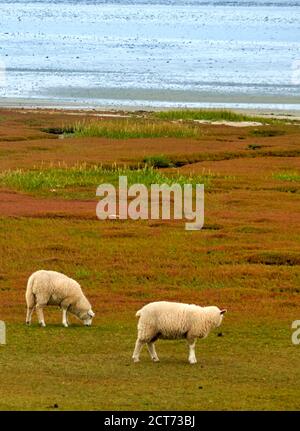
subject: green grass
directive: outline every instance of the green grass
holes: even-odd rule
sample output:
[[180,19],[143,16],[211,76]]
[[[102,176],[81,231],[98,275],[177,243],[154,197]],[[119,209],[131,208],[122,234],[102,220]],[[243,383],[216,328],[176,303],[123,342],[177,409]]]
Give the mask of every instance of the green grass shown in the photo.
[[260,117],[256,117],[234,112],[227,110],[203,110],[199,109],[195,110],[189,109],[185,109],[183,110],[179,110],[163,111],[155,113],[155,117],[165,120],[196,120],[219,121],[231,121],[235,122],[248,121],[254,121],[266,123],[267,122],[266,118]]
[[[246,263],[244,257],[259,251],[280,249],[280,253],[297,247],[297,238],[292,228],[281,229],[276,222],[269,224],[275,231],[265,235],[234,232],[241,223],[241,207],[228,202],[227,207],[232,211],[225,217],[209,213],[206,220],[208,229],[192,234],[184,230],[182,221],[178,227],[167,224],[153,227],[147,223],[127,220],[120,222],[62,218],[3,217],[0,221],[0,255],[2,264],[0,274],[0,319],[7,321],[7,346],[0,346],[1,383],[0,388],[0,410],[51,410],[56,403],[59,410],[104,409],[119,410],[150,409],[169,410],[295,409],[300,407],[299,394],[300,369],[296,366],[300,347],[291,344],[291,322],[298,318],[299,294],[293,291],[299,284],[299,271],[297,266],[276,264]],[[163,299],[207,305],[214,304],[229,308],[222,327],[197,343],[198,364],[191,366],[187,363],[187,348],[184,340],[157,342],[157,350],[161,363],[152,364],[144,347],[139,364],[133,364],[131,358],[136,336],[136,311],[144,303]],[[38,268],[58,270],[74,278],[78,278],[96,313],[92,328],[84,328],[72,317],[69,329],[61,328],[59,308],[46,307],[45,314],[47,326],[44,330],[38,327],[35,314],[32,328],[24,325],[25,309],[24,293],[27,277]],[[255,207],[246,220],[261,216],[256,193],[246,195]],[[208,208],[218,209],[211,199],[221,195],[220,206],[223,210],[225,193],[206,195]],[[275,198],[268,203],[270,212],[274,211]],[[220,330],[224,337],[216,337]],[[285,292],[274,291],[283,287]]]
[[91,276],[91,272],[88,268],[82,267],[78,267],[75,272],[75,277],[80,280],[86,279],[90,277]]
[[264,137],[262,138],[269,137],[274,137],[281,136],[285,134],[285,131],[283,130],[275,129],[264,128],[260,129],[255,129],[250,131],[250,136],[259,137]]
[[[88,166],[84,164],[71,167],[56,167],[31,170],[8,170],[0,174],[0,186],[31,193],[62,195],[65,197],[78,197],[78,189],[89,189],[94,193],[97,186],[103,183],[109,183],[118,186],[119,176],[127,176],[129,186],[133,184],[145,184],[148,188],[152,184],[166,184],[170,185],[174,183],[182,185],[189,183],[194,185],[197,184],[204,184],[206,188],[210,186],[211,179],[217,177],[208,171],[203,171],[202,175],[182,175],[176,172],[165,174],[156,169],[146,166],[136,169],[123,168],[114,166],[110,168],[105,168],[101,166]],[[65,191],[69,192],[69,196],[64,193]]]
[[247,262],[257,264],[272,265],[286,265],[291,266],[300,265],[300,253],[294,252],[289,252],[269,251],[263,251],[265,252],[256,253],[248,257]]
[[[62,129],[66,136],[85,137],[103,137],[113,139],[162,138],[197,138],[201,136],[201,131],[199,127],[188,125],[180,125],[164,122],[140,119],[131,119],[101,120],[83,121],[79,121],[72,126],[68,126]],[[52,133],[58,133],[59,129],[55,129]]]
[[296,172],[287,172],[283,173],[275,173],[273,174],[273,178],[276,179],[283,181],[292,182],[300,182],[300,174]]
[[144,157],[143,162],[149,166],[151,166],[155,168],[160,168],[173,167],[174,165],[168,157],[164,155],[153,155],[155,156],[150,156]]
[[[34,325],[28,328],[21,324],[8,324],[8,345],[1,347],[0,363],[2,367],[0,393],[0,410],[151,410],[236,410],[299,409],[299,367],[290,365],[297,364],[299,349],[291,344],[289,327],[277,323],[258,326],[254,321],[241,325],[232,325],[229,318],[222,329],[224,336],[218,338],[215,330],[207,339],[198,341],[196,351],[199,363],[192,366],[187,363],[187,349],[185,341],[157,341],[157,351],[161,361],[155,364],[150,361],[146,348],[142,351],[140,364],[132,364],[131,356],[135,341],[136,325],[134,314],[123,320],[100,321],[92,327],[72,326],[67,329],[61,327],[58,322],[60,314],[57,308],[52,314],[57,323],[42,329]],[[46,314],[49,323],[49,310]]]

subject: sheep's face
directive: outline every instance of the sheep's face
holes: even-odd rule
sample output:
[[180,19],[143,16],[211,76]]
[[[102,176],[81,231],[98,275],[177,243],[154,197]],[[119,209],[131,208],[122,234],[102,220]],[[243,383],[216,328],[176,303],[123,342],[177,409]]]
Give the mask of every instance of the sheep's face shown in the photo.
[[220,326],[222,323],[224,315],[227,311],[226,309],[219,309],[218,307],[214,306],[210,306],[206,307],[203,307],[202,309],[206,314],[208,319],[211,323],[212,327],[216,328]]
[[82,320],[84,325],[87,326],[91,326],[93,318],[95,315],[95,313],[91,309],[85,313],[81,316],[81,320]]

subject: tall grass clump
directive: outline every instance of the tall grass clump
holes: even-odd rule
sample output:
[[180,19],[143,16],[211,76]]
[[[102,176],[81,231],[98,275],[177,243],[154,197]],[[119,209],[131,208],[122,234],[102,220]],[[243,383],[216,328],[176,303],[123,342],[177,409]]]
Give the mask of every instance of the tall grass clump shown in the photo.
[[235,122],[248,121],[256,121],[265,123],[267,119],[259,117],[255,117],[227,110],[212,110],[195,109],[197,110],[189,109],[184,109],[182,110],[178,110],[162,111],[154,113],[154,116],[163,120],[195,120],[218,121],[231,121]]
[[46,190],[61,189],[68,187],[85,187],[94,184],[96,178],[100,180],[104,178],[105,170],[96,166],[89,167],[84,164],[71,167],[62,166],[29,170],[21,170],[23,169],[5,171],[0,174],[0,185],[11,187],[18,190],[22,190],[30,192]]
[[39,193],[46,194],[55,191],[71,190],[74,194],[82,188],[89,188],[95,191],[98,185],[105,183],[109,183],[117,186],[119,181],[119,176],[127,176],[129,186],[136,183],[144,184],[149,187],[153,184],[166,184],[170,185],[174,183],[182,185],[189,183],[194,185],[197,184],[204,184],[207,188],[214,175],[204,171],[202,175],[182,175],[175,171],[167,174],[162,173],[157,169],[147,166],[141,168],[135,169],[113,166],[109,168],[98,166],[89,166],[82,164],[71,167],[62,166],[30,170],[8,170],[0,174],[0,186],[3,186],[31,193]]
[[300,173],[294,172],[286,172],[284,173],[275,173],[273,174],[273,178],[278,180],[292,182],[300,182]]
[[150,156],[144,157],[143,162],[147,165],[156,168],[163,168],[172,167],[174,166],[170,159],[167,156],[163,155],[153,155],[155,156]]
[[[200,136],[200,130],[198,127],[189,125],[181,125],[164,122],[150,120],[126,119],[118,119],[116,120],[103,120],[81,121],[74,124],[71,135],[79,137],[102,137],[114,139],[150,138],[161,138],[165,137],[182,138],[196,138]],[[66,135],[69,135],[68,130],[66,130]]]

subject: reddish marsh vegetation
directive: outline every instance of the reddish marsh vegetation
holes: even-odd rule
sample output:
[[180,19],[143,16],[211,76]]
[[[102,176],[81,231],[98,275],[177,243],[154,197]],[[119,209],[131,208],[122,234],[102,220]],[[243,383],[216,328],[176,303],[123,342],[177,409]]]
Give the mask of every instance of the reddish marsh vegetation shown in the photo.
[[[1,110],[0,115],[0,210],[1,214],[0,233],[0,318],[8,324],[8,345],[0,348],[1,385],[0,409],[47,409],[56,404],[63,409],[299,409],[299,369],[296,365],[300,347],[291,344],[291,322],[300,318],[299,248],[299,193],[300,125],[281,122],[260,126],[264,133],[253,133],[253,128],[200,125],[197,139],[183,137],[119,139],[96,137],[64,137],[43,131],[50,128],[65,128],[83,117],[60,112]],[[98,221],[95,214],[97,184],[75,185],[49,190],[38,185],[30,192],[24,190],[24,182],[10,184],[7,170],[33,171],[42,176],[48,169],[63,165],[68,176],[68,168],[77,164],[139,166],[146,157],[166,156],[174,167],[160,169],[161,175],[201,175],[208,179],[205,201],[205,227],[200,232],[185,232],[183,221]],[[147,359],[134,366],[130,359],[136,336],[135,310],[147,302],[161,299],[217,305],[228,309],[220,337],[215,333],[198,345],[199,362],[195,367],[185,364],[186,348],[184,341],[157,343],[162,363],[153,364]],[[74,321],[68,330],[60,327],[57,312],[46,310],[49,326],[44,330],[35,326],[25,328],[25,286],[28,276],[38,268],[57,270],[79,280],[96,310],[95,326],[87,330]]]

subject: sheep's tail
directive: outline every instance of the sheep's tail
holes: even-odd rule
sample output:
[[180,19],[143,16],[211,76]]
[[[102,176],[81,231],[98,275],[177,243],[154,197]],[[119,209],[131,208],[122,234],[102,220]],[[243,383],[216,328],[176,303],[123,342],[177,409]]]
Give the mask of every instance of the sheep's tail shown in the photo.
[[137,311],[136,316],[136,317],[140,317],[141,315],[141,313],[142,309],[141,309]]
[[29,277],[27,284],[26,295],[26,300],[27,306],[28,308],[32,308],[35,304],[35,297],[32,291],[33,283],[33,276]]

